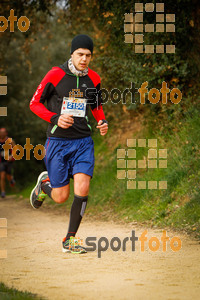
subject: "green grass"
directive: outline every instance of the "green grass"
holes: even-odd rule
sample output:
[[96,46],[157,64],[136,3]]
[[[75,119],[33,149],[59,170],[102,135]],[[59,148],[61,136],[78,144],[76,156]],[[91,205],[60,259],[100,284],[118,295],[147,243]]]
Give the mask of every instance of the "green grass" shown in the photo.
[[34,299],[41,300],[45,298],[38,297],[38,296],[28,292],[23,292],[16,290],[18,289],[12,288],[8,288],[5,284],[1,283],[0,284],[0,299],[3,300],[25,300]]
[[[118,215],[131,221],[147,222],[152,225],[163,226],[170,226],[177,229],[183,229],[193,233],[200,238],[200,194],[199,187],[200,165],[199,155],[200,135],[200,125],[199,110],[193,106],[184,115],[181,121],[170,121],[167,128],[161,124],[158,130],[152,130],[152,126],[145,127],[145,131],[140,133],[140,138],[156,138],[158,141],[158,149],[167,149],[168,154],[167,161],[167,169],[138,169],[137,174],[137,180],[156,181],[167,180],[168,185],[166,190],[138,190],[126,190],[126,180],[118,180],[116,177],[116,155],[117,149],[113,149],[112,153],[108,151],[102,139],[102,145],[99,145],[99,138],[94,137],[96,144],[96,155],[97,165],[95,171],[94,180],[90,190],[92,195],[90,205],[94,205],[98,209],[103,210],[105,204],[110,205]],[[142,159],[145,155],[147,158],[147,149],[143,148],[137,148],[137,159]],[[120,145],[116,148],[126,148],[126,145]]]
[[29,198],[30,196],[30,194],[35,184],[36,183],[33,183],[27,186],[23,189],[16,195],[21,196],[23,196],[25,198]]

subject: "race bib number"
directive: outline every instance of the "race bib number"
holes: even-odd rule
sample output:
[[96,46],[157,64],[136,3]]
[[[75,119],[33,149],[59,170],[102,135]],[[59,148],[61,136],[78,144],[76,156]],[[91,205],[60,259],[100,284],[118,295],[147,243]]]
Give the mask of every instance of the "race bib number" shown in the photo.
[[66,113],[71,114],[76,117],[85,117],[86,111],[86,107],[87,99],[81,98],[73,98],[65,97],[64,96],[61,110],[61,114],[65,114]]

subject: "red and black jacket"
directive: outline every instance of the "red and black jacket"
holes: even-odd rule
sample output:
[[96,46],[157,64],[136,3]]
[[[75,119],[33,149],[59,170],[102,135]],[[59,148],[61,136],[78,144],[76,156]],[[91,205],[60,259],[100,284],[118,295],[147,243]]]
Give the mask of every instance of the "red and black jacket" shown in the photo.
[[[68,61],[58,67],[53,67],[46,75],[38,87],[30,103],[30,109],[41,118],[50,123],[48,127],[47,134],[48,137],[75,138],[82,138],[91,135],[91,130],[88,121],[88,115],[89,105],[97,122],[106,118],[105,117],[102,107],[100,88],[100,76],[95,72],[88,68],[88,75],[80,77],[78,77],[71,72],[68,67]],[[72,89],[79,89],[87,100],[86,113],[86,117],[74,117],[74,123],[70,128],[65,129],[58,127],[53,134],[51,131],[55,124],[56,126],[60,115],[63,97],[69,97],[69,92],[72,92]],[[94,89],[94,92],[88,92],[88,89]],[[47,100],[47,108],[43,105]]]

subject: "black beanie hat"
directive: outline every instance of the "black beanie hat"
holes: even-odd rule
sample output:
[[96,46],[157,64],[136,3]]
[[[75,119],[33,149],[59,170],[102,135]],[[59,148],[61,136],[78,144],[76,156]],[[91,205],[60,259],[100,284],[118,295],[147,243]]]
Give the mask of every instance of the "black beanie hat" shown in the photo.
[[90,50],[92,55],[93,51],[93,43],[92,39],[87,35],[81,34],[76,36],[75,36],[72,41],[71,44],[71,54],[76,50],[79,48],[85,48]]

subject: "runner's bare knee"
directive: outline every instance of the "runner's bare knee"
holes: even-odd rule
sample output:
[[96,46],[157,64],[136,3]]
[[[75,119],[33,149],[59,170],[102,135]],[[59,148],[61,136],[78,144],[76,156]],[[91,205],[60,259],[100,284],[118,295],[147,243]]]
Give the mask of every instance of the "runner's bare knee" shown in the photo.
[[90,182],[86,181],[81,181],[83,182],[76,182],[75,185],[75,194],[83,196],[88,195],[89,191],[89,188]]
[[69,196],[69,190],[63,189],[59,189],[59,190],[54,188],[52,191],[52,198],[53,198],[55,202],[60,204],[65,202],[65,200],[66,202]]

